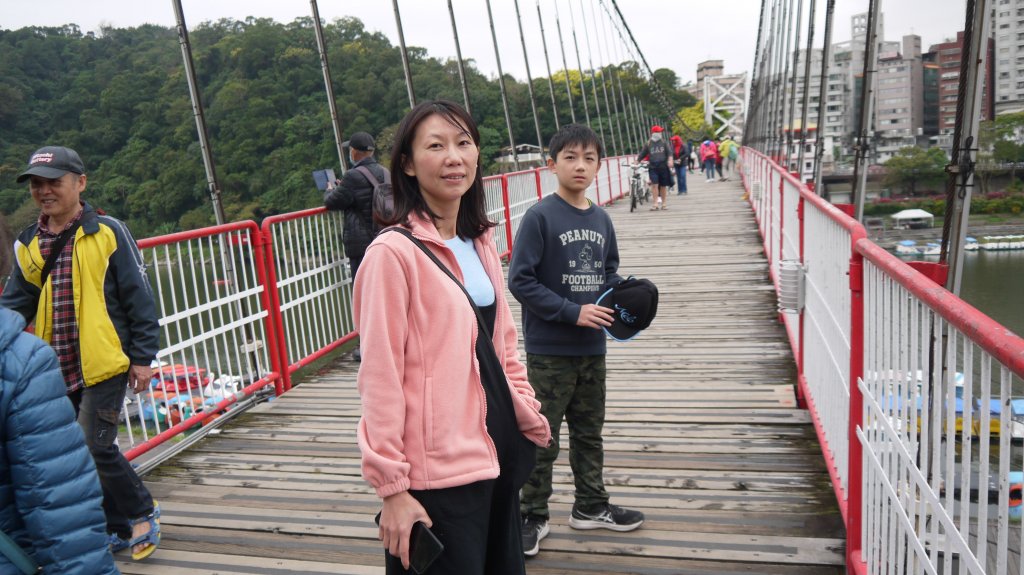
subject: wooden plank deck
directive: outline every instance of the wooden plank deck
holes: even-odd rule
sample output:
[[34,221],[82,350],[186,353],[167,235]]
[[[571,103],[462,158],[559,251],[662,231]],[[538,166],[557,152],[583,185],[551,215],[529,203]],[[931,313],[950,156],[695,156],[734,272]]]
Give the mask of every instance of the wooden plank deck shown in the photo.
[[[844,530],[808,413],[795,407],[793,358],[775,311],[774,295],[752,216],[737,182],[706,184],[694,175],[689,196],[671,196],[668,211],[630,213],[625,201],[609,208],[617,228],[623,273],[651,278],[660,288],[659,314],[652,327],[634,342],[609,345],[605,478],[614,503],[643,509],[648,521],[633,533],[574,531],[566,524],[572,501],[572,482],[564,449],[556,467],[550,536],[543,541],[540,555],[527,561],[530,574],[843,574]],[[381,548],[372,521],[379,502],[360,476],[355,431],[359,411],[354,362],[343,358],[278,400],[263,404],[151,473],[145,480],[162,505],[164,534],[161,549],[146,562],[118,561],[125,574],[200,574],[383,573]]]

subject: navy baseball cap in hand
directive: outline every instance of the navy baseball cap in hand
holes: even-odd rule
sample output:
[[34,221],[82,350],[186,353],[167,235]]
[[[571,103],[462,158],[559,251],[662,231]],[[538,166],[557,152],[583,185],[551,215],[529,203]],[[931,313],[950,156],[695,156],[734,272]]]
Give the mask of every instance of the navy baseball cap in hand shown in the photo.
[[650,280],[630,277],[612,287],[599,297],[596,304],[613,310],[614,321],[611,325],[604,328],[608,336],[618,341],[628,341],[651,324],[657,313],[658,297],[657,287]]

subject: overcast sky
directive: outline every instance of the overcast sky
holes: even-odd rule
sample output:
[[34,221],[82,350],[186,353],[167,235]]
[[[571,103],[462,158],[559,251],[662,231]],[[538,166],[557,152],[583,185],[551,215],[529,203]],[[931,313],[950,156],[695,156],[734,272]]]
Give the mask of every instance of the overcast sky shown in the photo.
[[[761,0],[616,0],[651,68],[671,68],[683,82],[694,81],[697,62],[709,59],[724,59],[726,74],[745,72],[752,67]],[[49,26],[76,23],[84,31],[97,30],[102,24],[122,28],[149,22],[173,27],[175,21],[171,0],[50,0],[40,5],[37,0],[2,0],[0,7],[0,28],[11,29],[34,25]],[[612,31],[599,0],[540,0],[552,71],[563,68],[554,18],[558,9],[570,69],[577,67],[571,35],[573,17],[585,69],[590,58],[595,66],[627,59],[625,46]],[[954,35],[964,24],[965,0],[882,0],[886,39],[896,40],[911,32],[922,36],[923,49]],[[312,13],[309,0],[182,0],[186,23],[190,29],[205,21],[223,18],[268,17],[284,23]],[[399,0],[407,45],[424,47],[432,57],[454,57],[455,49],[446,0]],[[463,57],[475,59],[478,69],[489,75],[496,75],[497,68],[485,0],[453,0]],[[325,20],[354,15],[370,29],[383,32],[397,46],[397,29],[391,0],[319,0],[319,12]],[[503,71],[520,79],[526,79],[525,61],[519,37],[513,0],[491,0]],[[519,0],[532,77],[546,76],[536,0]],[[837,0],[834,37],[836,43],[850,38],[850,16],[867,10],[868,0]],[[821,46],[825,0],[818,0],[817,46]],[[803,1],[805,13],[812,0]],[[603,1],[611,10],[611,0]],[[341,76],[344,70],[331,70]]]

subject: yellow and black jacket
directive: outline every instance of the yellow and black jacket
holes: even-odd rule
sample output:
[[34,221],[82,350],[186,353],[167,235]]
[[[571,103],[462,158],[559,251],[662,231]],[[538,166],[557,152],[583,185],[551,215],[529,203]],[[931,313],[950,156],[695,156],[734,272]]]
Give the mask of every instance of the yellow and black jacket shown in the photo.
[[[122,222],[109,216],[98,214],[89,204],[85,204],[80,226],[73,239],[72,274],[75,315],[79,330],[79,354],[86,387],[128,371],[129,364],[148,365],[154,360],[159,349],[159,330],[156,308],[145,270],[145,266],[135,240]],[[44,260],[39,250],[38,224],[34,223],[21,233],[15,243],[15,266],[0,298],[0,305],[18,312],[29,322],[35,321],[35,333],[49,343],[52,336],[52,278],[41,285],[40,280]]]

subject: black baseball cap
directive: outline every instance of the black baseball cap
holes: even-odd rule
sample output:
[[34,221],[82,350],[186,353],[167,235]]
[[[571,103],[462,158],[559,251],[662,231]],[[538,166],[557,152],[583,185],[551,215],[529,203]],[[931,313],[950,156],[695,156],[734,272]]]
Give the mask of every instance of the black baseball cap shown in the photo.
[[16,181],[19,183],[23,182],[33,175],[49,179],[57,179],[70,172],[81,175],[85,173],[84,165],[78,153],[68,147],[54,146],[46,146],[33,153],[28,162],[28,168],[17,177]]
[[362,151],[373,151],[375,148],[374,138],[369,134],[365,132],[356,132],[351,136],[349,140],[342,142],[342,147],[350,147]]
[[85,166],[74,149],[57,145],[49,145],[37,149],[29,160],[29,169],[17,175],[17,182],[21,183],[33,176],[39,176],[54,180],[70,172],[74,174],[85,174]]
[[658,291],[655,285],[647,279],[639,279],[631,277],[610,288],[599,297],[596,304],[600,306],[614,309],[614,319],[613,324],[604,328],[608,336],[618,341],[628,341],[650,325],[656,315],[658,302]]

